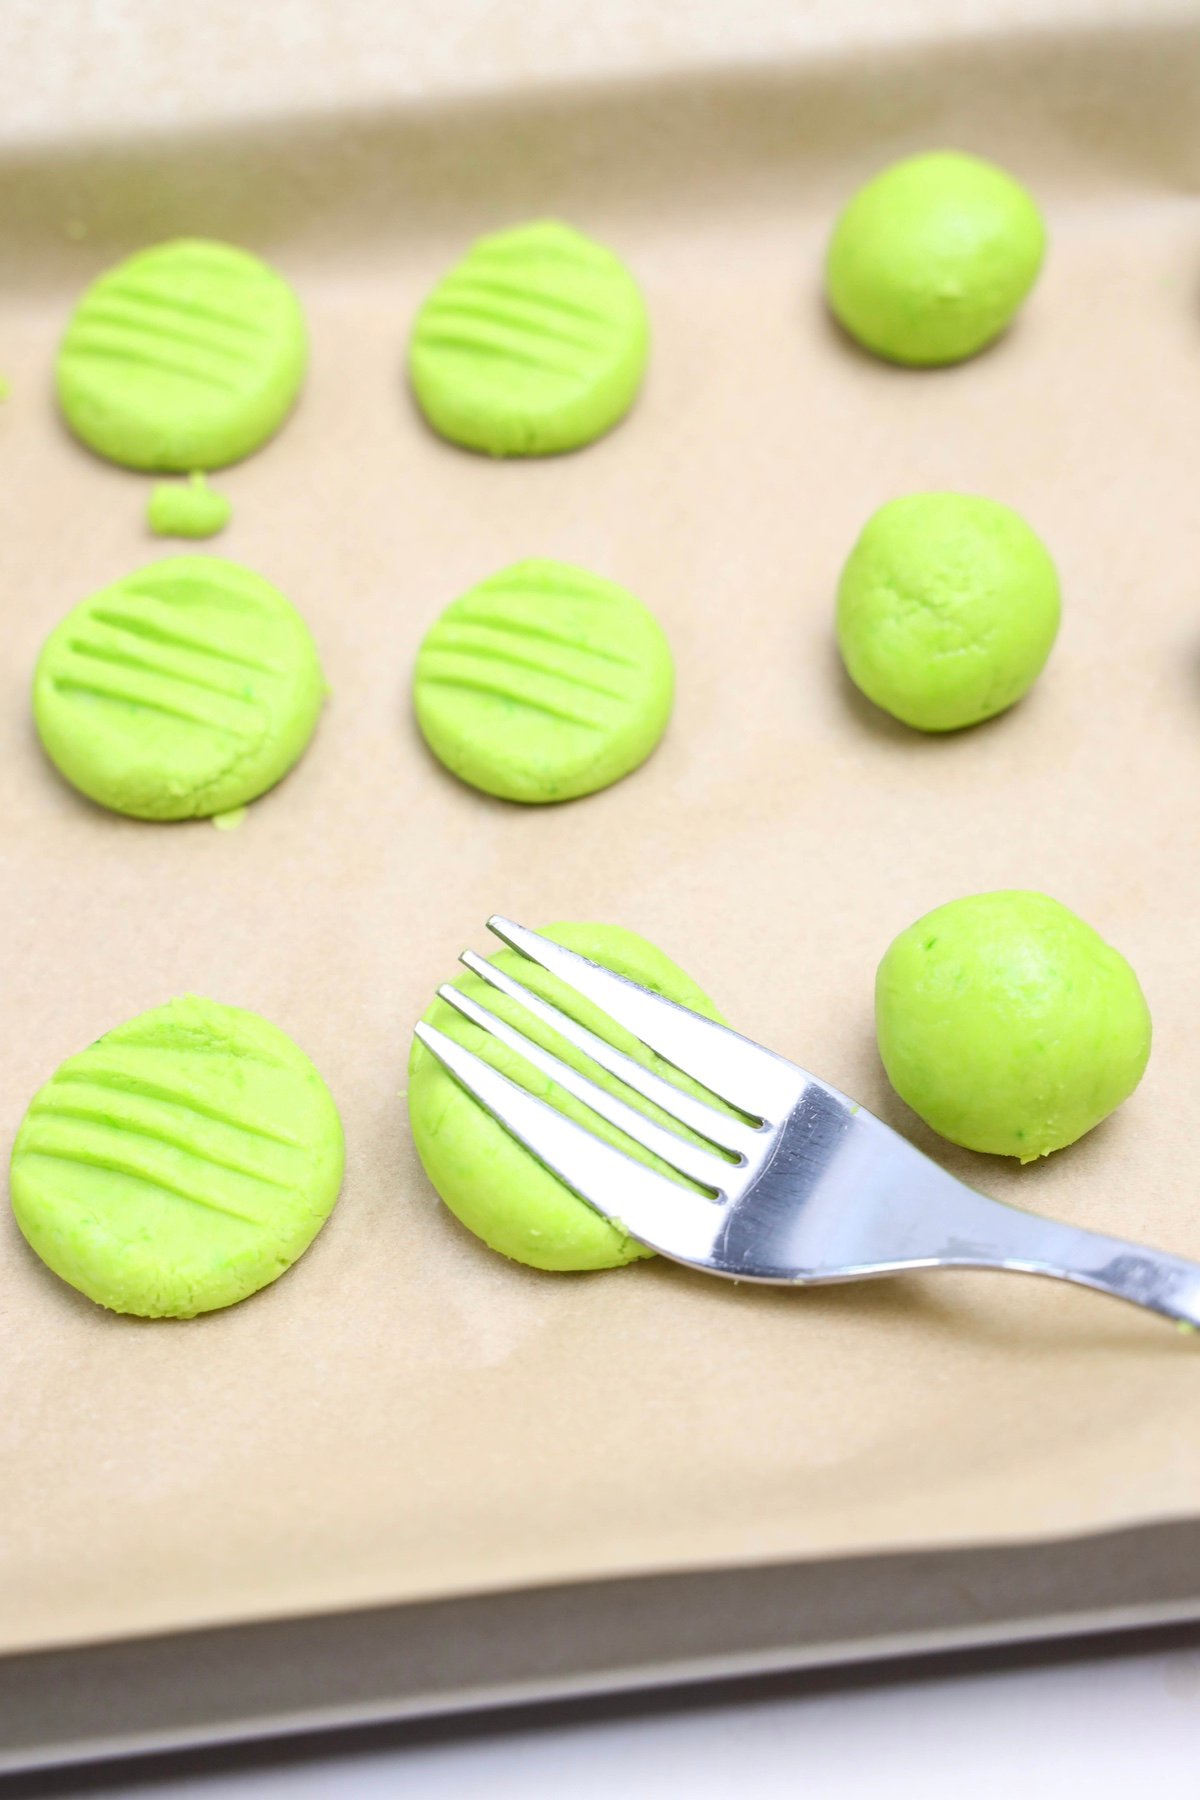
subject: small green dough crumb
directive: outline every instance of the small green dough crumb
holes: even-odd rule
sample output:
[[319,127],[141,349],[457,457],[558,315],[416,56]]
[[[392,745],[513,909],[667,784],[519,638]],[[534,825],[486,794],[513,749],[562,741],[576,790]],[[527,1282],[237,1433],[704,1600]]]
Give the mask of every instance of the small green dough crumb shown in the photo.
[[70,320],[57,357],[57,387],[63,414],[75,435],[100,455],[132,468],[184,472],[222,467],[248,455],[273,435],[296,402],[307,362],[307,336],[300,306],[290,286],[260,259],[232,245],[184,238],[145,249],[102,275],[84,294]]
[[643,297],[629,272],[611,251],[565,225],[543,220],[479,240],[425,301],[414,322],[409,358],[412,387],[427,420],[441,435],[463,446],[497,456],[539,456],[578,448],[605,433],[628,411],[640,387],[648,356],[649,328]]
[[[451,1211],[493,1250],[536,1268],[561,1271],[612,1268],[652,1254],[583,1202],[531,1156],[462,1089],[419,1041],[414,1040],[409,1062],[409,1109],[414,1142],[430,1180]],[[720,1018],[711,1001],[675,964],[645,939],[620,927],[590,924],[559,924],[547,928],[545,935],[612,970],[710,1018]],[[666,1172],[663,1165],[441,999],[434,1002],[424,1019],[557,1108],[636,1158]],[[690,1093],[709,1097],[562,983],[513,951],[503,949],[491,960],[503,970],[636,1059]],[[588,1061],[587,1057],[474,974],[465,973],[454,984],[553,1053],[660,1122],[666,1122],[658,1110]]]
[[1180,1333],[1186,1335],[1194,1335],[1197,1331],[1197,1326],[1187,1321],[1176,1321],[1176,1330]]
[[34,684],[34,717],[45,750],[65,778],[97,803],[140,819],[175,820],[229,813],[276,784],[302,755],[314,731],[326,691],[314,641],[299,613],[279,591],[248,569],[216,557],[187,554],[152,563],[76,606],[49,636],[39,657]]
[[414,705],[420,729],[436,756],[461,779],[490,794],[527,804],[572,799],[612,784],[643,762],[659,742],[670,716],[674,691],[673,661],[665,635],[648,609],[624,588],[568,564],[533,559],[501,571],[449,605],[422,641],[414,671]]
[[948,731],[976,724],[1008,708],[1030,689],[1048,659],[1059,626],[1061,606],[1057,571],[1042,541],[1017,513],[993,500],[948,492],[906,495],[881,507],[866,524],[842,572],[837,598],[837,633],[842,656],[851,679],[870,700],[908,725],[927,731]]
[[953,901],[924,916],[895,939],[882,960],[875,985],[878,1045],[888,1077],[900,1096],[939,1134],[970,1149],[1032,1160],[1077,1141],[1131,1095],[1144,1073],[1151,1047],[1151,1020],[1143,992],[1129,963],[1065,906],[1037,892],[999,891]]
[[235,830],[242,825],[248,814],[248,808],[243,805],[213,816],[212,822],[217,829],[228,832]]
[[878,355],[905,365],[937,365],[957,362],[983,349],[1006,328],[1035,282],[1045,251],[1045,228],[1037,207],[1026,189],[998,167],[968,155],[942,151],[900,161],[859,189],[838,219],[828,250],[826,274],[828,299],[833,313],[852,336]]
[[0,374],[0,403],[9,397],[11,390],[8,380]]
[[11,1198],[16,1221],[32,1248],[55,1273],[101,1306],[141,1316],[186,1318],[236,1303],[278,1278],[311,1243],[336,1201],[343,1173],[344,1136],[335,1103],[313,1064],[284,1033],[253,1013],[188,996],[133,1018],[65,1062],[31,1102],[11,1152]]
[[194,472],[186,484],[169,483],[156,485],[152,491],[148,506],[148,525],[152,533],[161,536],[201,539],[213,537],[226,527],[233,513],[230,500],[209,487],[202,472]]

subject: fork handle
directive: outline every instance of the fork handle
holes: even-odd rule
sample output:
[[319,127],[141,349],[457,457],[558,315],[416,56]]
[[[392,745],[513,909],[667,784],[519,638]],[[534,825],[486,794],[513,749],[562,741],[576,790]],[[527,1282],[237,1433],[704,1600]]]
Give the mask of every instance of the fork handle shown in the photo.
[[1193,1328],[1200,1328],[1200,1264],[1129,1241],[1046,1219],[979,1195],[978,1236],[955,1236],[942,1260],[958,1266],[1005,1269],[1066,1280],[1151,1310]]

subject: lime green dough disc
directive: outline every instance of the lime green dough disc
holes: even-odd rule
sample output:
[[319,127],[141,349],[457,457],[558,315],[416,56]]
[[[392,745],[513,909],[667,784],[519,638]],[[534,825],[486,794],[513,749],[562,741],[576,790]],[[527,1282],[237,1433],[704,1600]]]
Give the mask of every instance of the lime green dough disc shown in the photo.
[[837,596],[837,638],[849,677],[870,700],[908,725],[927,731],[947,731],[975,724],[1008,708],[1032,686],[1047,660],[1059,627],[1061,609],[1058,576],[1044,544],[1016,512],[992,500],[949,493],[903,496],[883,506],[869,519],[843,570]]
[[876,981],[876,1022],[880,1053],[889,1079],[900,1096],[939,1134],[967,1148],[1031,1161],[1074,1142],[1121,1104],[1134,1091],[1148,1064],[1152,1021],[1138,981],[1127,961],[1069,909],[1038,892],[1002,891],[956,900],[929,913],[896,937],[883,959]]
[[410,347],[410,375],[416,398],[433,429],[458,444],[496,456],[538,456],[575,449],[603,435],[628,411],[640,387],[648,355],[649,329],[644,299],[627,269],[611,251],[564,225],[544,220],[481,239],[429,296],[416,317]]
[[175,820],[224,813],[253,799],[280,780],[303,753],[317,722],[326,691],[315,644],[297,610],[272,585],[243,567],[216,557],[186,555],[155,562],[100,592],[71,611],[48,637],[33,682],[36,725],[46,752],[67,780],[93,800],[115,811],[150,820]]
[[[512,1259],[543,1270],[594,1270],[619,1266],[653,1254],[589,1207],[532,1157],[463,1090],[420,1042],[414,1039],[409,1064],[409,1106],[413,1139],[430,1181],[455,1216],[491,1248]],[[681,969],[645,939],[623,928],[596,924],[558,924],[546,928],[545,935],[596,962],[709,1018],[720,1018],[712,1003]],[[673,1173],[512,1051],[438,999],[423,1019],[600,1137],[667,1175]],[[691,1094],[712,1098],[554,977],[512,951],[503,950],[492,959],[496,966],[650,1069]],[[515,1002],[468,971],[454,985],[554,1054],[660,1123],[673,1125],[654,1105],[628,1089]]]
[[66,1061],[36,1094],[17,1133],[11,1161],[11,1198],[18,1226],[36,1253],[61,1278],[104,1307],[147,1317],[187,1317],[236,1303],[276,1279],[303,1253],[329,1215],[339,1192],[344,1158],[342,1126],[333,1099],[313,1064],[284,1033],[253,1013],[188,996],[138,1016]]
[[85,293],[71,319],[58,354],[57,377],[60,404],[71,429],[88,447],[114,462],[138,469],[189,472],[221,467],[248,455],[272,436],[294,406],[308,361],[304,318],[293,290],[268,265],[243,250],[217,242],[183,239],[143,250],[100,277]]
[[450,604],[422,641],[414,673],[414,703],[419,726],[435,755],[459,778],[493,795],[530,804],[561,801],[596,791],[618,780],[644,761],[658,743],[670,716],[674,690],[673,661],[664,632],[644,605],[623,588],[568,564],[533,559],[507,568]]
[[859,189],[838,219],[827,253],[826,278],[829,307],[845,329],[868,349],[889,360],[913,366],[955,363],[978,352],[1004,331],[1035,282],[1045,251],[1045,225],[1028,191],[1000,168],[971,156],[940,151],[900,161]]

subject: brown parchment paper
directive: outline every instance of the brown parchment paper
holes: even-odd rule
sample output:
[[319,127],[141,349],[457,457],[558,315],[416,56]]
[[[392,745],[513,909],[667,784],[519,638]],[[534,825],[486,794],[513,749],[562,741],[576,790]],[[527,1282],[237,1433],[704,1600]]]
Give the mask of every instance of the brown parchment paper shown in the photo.
[[[417,1165],[400,1096],[412,1023],[490,914],[620,921],[679,959],[738,1026],[849,1090],[983,1189],[1035,1209],[1200,1256],[1199,873],[1200,718],[1198,46],[1190,27],[1027,36],[545,95],[146,135],[12,151],[0,170],[0,364],[14,391],[0,410],[2,1151],[33,1091],[61,1060],[121,1019],[187,989],[263,1011],[313,1055],[342,1107],[350,1152],[343,1196],[330,1224],[294,1271],[242,1307],[180,1325],[106,1315],[47,1274],[7,1221],[0,1229],[0,1644],[16,1647],[604,1574],[1047,1536],[1192,1513],[1200,1503],[1200,1363],[1194,1345],[1154,1319],[1055,1284],[966,1274],[800,1293],[734,1288],[658,1262],[589,1278],[539,1275],[494,1258],[438,1206]],[[314,626],[335,694],[306,760],[235,832],[122,822],[75,797],[39,756],[26,697],[38,644],[66,607],[169,546],[144,535],[147,481],[94,462],[57,425],[49,396],[53,349],[74,293],[113,256],[180,229],[230,236],[271,255],[298,285],[312,322],[313,370],[300,410],[273,446],[219,479],[237,514],[213,549],[262,570]],[[1076,908],[1132,958],[1154,1009],[1155,1057],[1137,1097],[1077,1147],[1026,1170],[938,1146],[890,1095],[874,1054],[871,997],[875,963],[895,931],[946,898],[1006,884],[1042,888]],[[510,808],[459,786],[428,757],[408,718],[408,676],[419,637],[449,598],[511,558],[571,558],[630,585],[663,619],[678,658],[678,707],[667,739],[645,769],[610,791],[555,811]],[[472,233],[553,211],[618,247],[644,282],[656,327],[651,377],[634,414],[607,441],[568,459],[498,467],[434,441],[410,407],[402,376],[405,330],[422,292]],[[854,697],[832,650],[831,604],[839,566],[865,516],[890,494],[939,485],[995,495],[1023,511],[1052,547],[1065,582],[1064,632],[1036,693],[999,722],[948,740],[908,734]],[[823,317],[818,264],[833,208],[863,174],[895,154],[945,141],[1000,157],[1042,195],[1054,239],[1043,280],[1014,331],[978,362],[940,373],[906,374],[860,356]]]

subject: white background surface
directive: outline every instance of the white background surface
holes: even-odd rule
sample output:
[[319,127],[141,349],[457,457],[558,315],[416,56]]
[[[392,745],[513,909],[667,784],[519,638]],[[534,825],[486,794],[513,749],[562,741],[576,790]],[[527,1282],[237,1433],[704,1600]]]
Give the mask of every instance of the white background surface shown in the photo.
[[465,97],[506,90],[762,64],[790,58],[846,53],[849,47],[1001,36],[1040,26],[1195,17],[1196,0],[622,0],[343,0],[208,0],[201,8],[143,0],[5,0],[0,7],[0,51],[22,78],[7,83],[0,118],[0,145],[32,144],[65,135],[126,138],[137,132]]
[[378,1800],[404,1794],[432,1800],[587,1800],[684,1795],[694,1800],[809,1796],[817,1800],[1030,1800],[1079,1794],[1095,1800],[1152,1794],[1195,1795],[1200,1787],[1200,1644],[1191,1647],[1094,1658],[1046,1666],[834,1686],[824,1680],[805,1695],[800,1679],[736,1700],[655,1701],[620,1716],[537,1725],[513,1729],[497,1721],[442,1726],[412,1742],[337,1757],[257,1754],[254,1766],[85,1791],[148,1800]]

